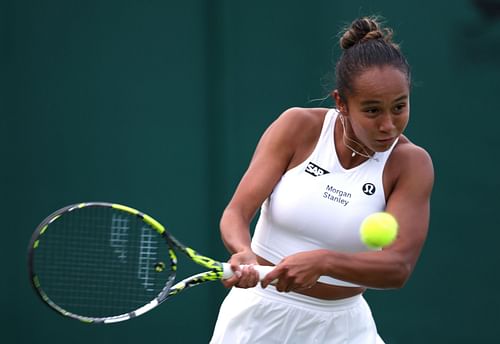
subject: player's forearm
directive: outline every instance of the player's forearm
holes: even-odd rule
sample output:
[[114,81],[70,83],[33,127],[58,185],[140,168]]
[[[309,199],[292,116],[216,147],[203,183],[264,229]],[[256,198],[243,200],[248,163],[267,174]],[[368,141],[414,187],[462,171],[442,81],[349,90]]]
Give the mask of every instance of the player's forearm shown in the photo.
[[244,218],[243,216],[233,209],[227,208],[224,212],[220,222],[220,226],[221,236],[225,246],[231,254],[244,251],[250,250],[251,239],[250,235],[249,224],[250,221]]
[[353,254],[349,254],[332,251],[327,251],[324,256],[323,266],[324,274],[342,280],[354,283],[371,288],[390,289],[403,287],[413,270],[412,266],[404,256],[396,252],[366,252]]

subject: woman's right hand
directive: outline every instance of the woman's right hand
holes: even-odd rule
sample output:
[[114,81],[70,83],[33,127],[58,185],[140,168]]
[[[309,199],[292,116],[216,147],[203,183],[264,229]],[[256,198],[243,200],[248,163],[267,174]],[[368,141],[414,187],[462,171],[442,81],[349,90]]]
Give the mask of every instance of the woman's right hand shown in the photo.
[[[235,275],[227,279],[221,281],[226,288],[236,287],[243,288],[251,288],[256,286],[259,282],[259,275],[257,271],[253,268],[253,265],[257,265],[257,256],[250,250],[246,250],[233,254],[228,262],[230,265]],[[248,265],[242,268],[241,269],[240,265]]]

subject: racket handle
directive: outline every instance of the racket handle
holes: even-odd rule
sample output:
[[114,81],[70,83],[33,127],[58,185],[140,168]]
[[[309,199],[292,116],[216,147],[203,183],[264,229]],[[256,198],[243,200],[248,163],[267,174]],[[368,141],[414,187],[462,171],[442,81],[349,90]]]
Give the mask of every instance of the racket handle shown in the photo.
[[[273,270],[275,266],[254,265],[253,264],[253,268],[259,273],[259,280],[263,280],[267,274]],[[233,276],[234,274],[230,266],[230,264],[226,263],[222,263],[223,267],[223,279],[227,279]],[[242,268],[249,265],[240,265],[241,269]]]

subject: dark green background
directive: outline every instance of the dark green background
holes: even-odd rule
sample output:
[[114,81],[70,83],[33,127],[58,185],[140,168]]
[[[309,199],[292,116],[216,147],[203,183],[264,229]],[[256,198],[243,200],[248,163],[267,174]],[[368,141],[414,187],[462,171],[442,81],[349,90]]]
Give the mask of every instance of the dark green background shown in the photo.
[[400,291],[369,291],[366,296],[372,307],[380,333],[387,343],[496,343],[499,337],[498,246],[499,142],[500,20],[493,10],[482,12],[471,0],[443,1],[158,1],[47,1],[3,0],[0,5],[1,61],[0,125],[2,242],[1,249],[1,343],[165,343],[170,342],[207,343],[225,290],[217,283],[194,289],[135,320],[111,326],[87,326],[55,315],[38,300],[28,283],[25,254],[31,232],[44,217],[56,209],[73,202],[96,200],[118,202],[140,208],[171,228],[179,239],[212,257],[228,258],[218,236],[218,219],[248,163],[257,140],[270,122],[289,106],[331,106],[331,102],[310,101],[329,94],[323,86],[338,54],[337,33],[343,26],[362,14],[381,14],[387,19],[413,68],[412,118],[406,134],[432,154],[436,172],[430,233],[420,261],[409,283]]

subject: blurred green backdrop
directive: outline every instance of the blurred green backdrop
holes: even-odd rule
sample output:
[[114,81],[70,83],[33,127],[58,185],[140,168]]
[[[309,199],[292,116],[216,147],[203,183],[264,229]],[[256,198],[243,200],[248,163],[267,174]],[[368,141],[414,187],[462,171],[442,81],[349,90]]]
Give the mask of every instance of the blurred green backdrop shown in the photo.
[[3,343],[125,343],[208,342],[219,306],[226,291],[219,283],[194,289],[136,320],[110,326],[88,326],[59,317],[43,305],[29,287],[26,268],[26,249],[32,230],[50,212],[72,202],[99,200],[129,204],[150,214],[172,229],[179,239],[212,257],[228,258],[219,238],[218,220],[249,160],[259,136],[274,118],[289,106],[331,106],[331,101],[313,101],[327,95],[328,77],[338,53],[337,32],[359,15],[378,14],[386,18],[413,67],[412,119],[406,134],[433,155],[436,173],[430,234],[417,269],[404,290],[367,292],[380,333],[387,343],[492,343],[497,341],[500,301],[496,288],[499,282],[497,242],[500,238],[495,214],[498,210],[499,178],[498,100],[500,73],[500,17],[498,0],[412,1],[209,1],[110,0],[106,1],[2,0],[0,7],[1,67],[0,122],[2,229],[1,325]]

